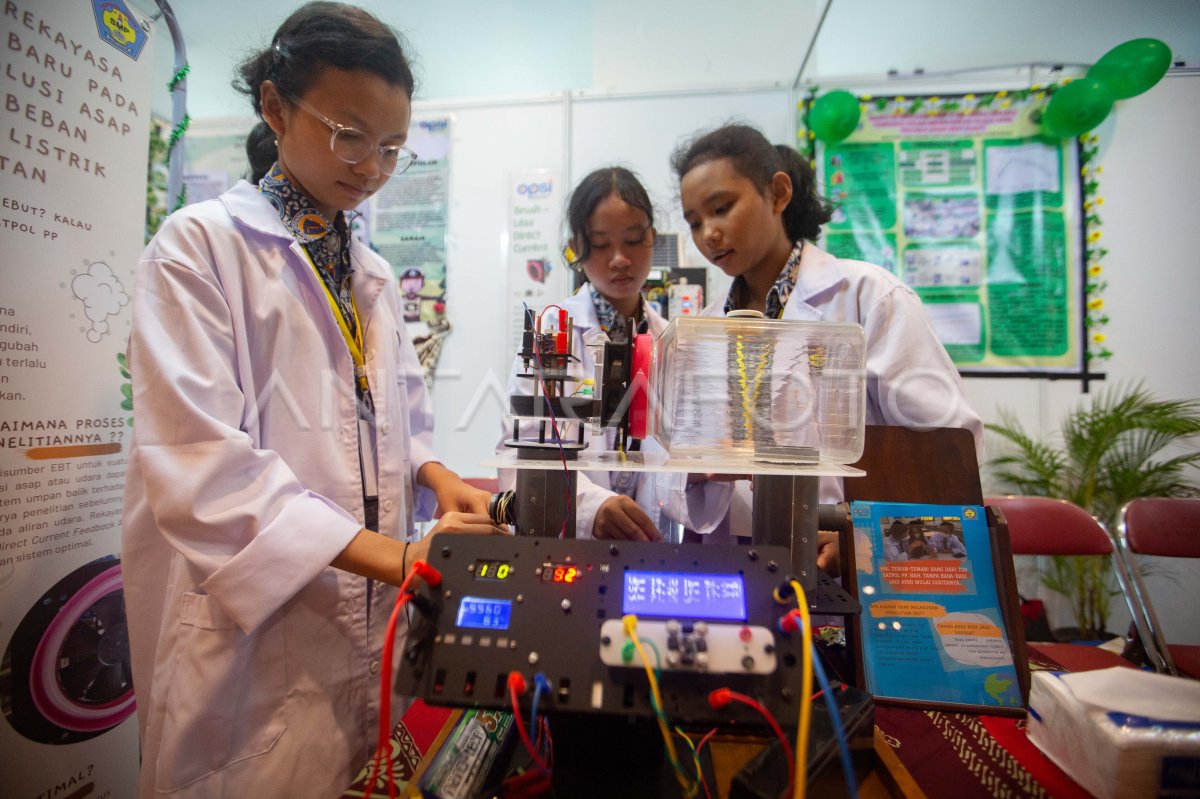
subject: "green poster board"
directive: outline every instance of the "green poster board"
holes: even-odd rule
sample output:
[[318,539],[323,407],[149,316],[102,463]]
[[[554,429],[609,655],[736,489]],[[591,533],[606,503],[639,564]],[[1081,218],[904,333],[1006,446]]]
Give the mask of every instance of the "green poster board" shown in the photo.
[[869,261],[893,272],[920,295],[953,361],[966,372],[1078,372],[1083,370],[1081,208],[1075,141],[1042,138],[1034,118],[1040,104],[1033,97],[976,104],[972,95],[954,98],[876,98],[864,103],[860,126],[851,136],[835,145],[818,147],[816,163],[825,194],[836,206],[833,220],[825,228],[823,246],[838,257]]

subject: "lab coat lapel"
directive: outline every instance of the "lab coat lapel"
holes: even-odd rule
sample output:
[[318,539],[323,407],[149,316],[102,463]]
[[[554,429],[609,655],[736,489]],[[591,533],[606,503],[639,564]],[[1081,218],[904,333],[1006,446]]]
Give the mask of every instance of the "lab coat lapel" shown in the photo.
[[781,318],[787,320],[820,321],[823,316],[822,311],[811,302],[840,284],[845,279],[838,268],[836,258],[810,243],[806,243],[801,254],[801,260],[796,284],[786,304]]
[[351,259],[353,266],[352,290],[360,319],[363,326],[369,328],[369,321],[376,304],[387,282],[387,277],[379,271],[380,267],[371,259],[364,257],[365,246],[355,237],[351,243]]
[[580,337],[585,346],[601,341],[607,340],[607,336],[600,327],[597,315],[591,297],[591,288],[589,283],[584,283],[577,292],[565,300],[562,305],[572,320],[572,327],[579,329]]

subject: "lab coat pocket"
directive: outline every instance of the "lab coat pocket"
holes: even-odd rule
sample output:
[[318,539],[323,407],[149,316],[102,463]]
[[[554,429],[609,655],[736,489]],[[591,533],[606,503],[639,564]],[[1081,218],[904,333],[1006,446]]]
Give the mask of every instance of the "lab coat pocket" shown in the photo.
[[175,664],[169,679],[157,773],[159,790],[170,791],[183,788],[238,762],[269,751],[286,728],[286,682],[282,617],[277,613],[247,636],[208,594],[187,593],[182,596]]

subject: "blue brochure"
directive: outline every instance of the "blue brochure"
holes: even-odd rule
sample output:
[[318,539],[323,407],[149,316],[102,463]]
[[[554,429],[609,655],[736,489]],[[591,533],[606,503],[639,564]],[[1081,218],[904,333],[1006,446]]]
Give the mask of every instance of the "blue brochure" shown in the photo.
[[919,702],[1013,709],[1022,705],[1017,670],[997,588],[991,543],[984,510],[981,506],[864,502],[851,503],[859,600],[862,605],[862,637],[868,690],[877,697]]

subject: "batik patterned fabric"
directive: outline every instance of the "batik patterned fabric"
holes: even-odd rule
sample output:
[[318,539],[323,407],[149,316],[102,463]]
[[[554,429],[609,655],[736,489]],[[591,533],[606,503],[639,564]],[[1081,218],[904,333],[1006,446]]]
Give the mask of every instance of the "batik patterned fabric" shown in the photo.
[[[796,242],[787,262],[767,294],[764,315],[768,318],[776,319],[780,318],[797,281],[803,242],[802,240]],[[746,286],[744,278],[740,275],[733,280],[723,309],[725,314],[745,307]]]
[[[612,330],[623,329],[623,325],[619,311],[601,294],[592,287],[591,294],[593,305],[595,309],[599,325],[603,331],[611,336]],[[639,295],[639,303],[635,318],[637,319],[636,334],[646,333],[648,327],[648,322],[645,311],[645,298]]]
[[336,300],[342,316],[352,336],[357,334],[350,287],[352,268],[350,258],[350,234],[345,216],[340,210],[332,222],[312,205],[312,201],[289,181],[276,161],[258,184],[260,192],[275,206],[285,227],[302,245],[316,266],[321,278]]

